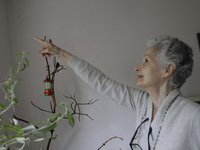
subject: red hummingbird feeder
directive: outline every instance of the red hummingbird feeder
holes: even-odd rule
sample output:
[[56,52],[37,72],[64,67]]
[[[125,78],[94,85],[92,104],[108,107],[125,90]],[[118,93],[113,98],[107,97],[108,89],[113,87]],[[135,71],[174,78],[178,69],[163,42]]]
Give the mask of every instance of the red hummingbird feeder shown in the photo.
[[46,96],[50,96],[54,94],[54,93],[51,86],[51,81],[48,77],[43,81],[44,83],[45,88],[44,95]]

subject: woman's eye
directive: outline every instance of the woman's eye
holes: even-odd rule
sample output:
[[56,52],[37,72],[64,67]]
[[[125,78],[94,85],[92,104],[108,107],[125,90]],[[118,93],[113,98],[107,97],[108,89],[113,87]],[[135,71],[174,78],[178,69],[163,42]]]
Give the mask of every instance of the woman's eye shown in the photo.
[[145,63],[149,61],[147,60],[146,58],[144,61]]

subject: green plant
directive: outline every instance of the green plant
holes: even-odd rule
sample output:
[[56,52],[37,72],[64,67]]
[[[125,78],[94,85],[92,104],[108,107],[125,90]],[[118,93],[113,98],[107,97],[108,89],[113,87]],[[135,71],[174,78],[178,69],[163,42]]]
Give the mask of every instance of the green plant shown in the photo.
[[[29,60],[24,56],[29,53],[25,52],[21,52],[23,53],[19,53],[17,59],[17,63],[11,67],[6,78],[6,80],[5,82],[0,84],[1,89],[2,89],[5,96],[4,97],[5,101],[2,101],[5,103],[0,103],[0,123],[1,131],[2,129],[4,133],[5,134],[0,136],[0,141],[1,145],[0,150],[5,150],[9,147],[8,146],[15,143],[25,143],[28,139],[26,136],[28,134],[23,131],[21,126],[19,125],[17,120],[15,119],[8,121],[3,118],[4,114],[10,109],[14,107],[14,105],[19,103],[14,92],[16,85],[21,80],[17,78],[20,72],[25,70],[29,65]],[[9,135],[10,132],[8,130],[15,132],[15,135]],[[23,145],[20,149],[24,148],[24,144]]]
[[[4,134],[0,136],[0,150],[9,150],[14,149],[23,150],[26,144],[30,142],[33,136],[38,137],[34,142],[42,142],[45,140],[49,140],[46,149],[49,150],[50,146],[52,140],[59,138],[58,135],[53,136],[53,133],[56,128],[58,123],[63,119],[68,119],[69,123],[73,128],[74,124],[74,119],[73,115],[79,115],[79,121],[80,119],[80,115],[85,115],[91,119],[93,119],[87,115],[80,112],[80,105],[88,105],[92,104],[97,101],[91,101],[87,103],[77,103],[76,98],[71,96],[63,96],[74,101],[71,104],[71,108],[72,112],[67,108],[67,104],[65,102],[61,102],[59,105],[61,109],[64,109],[63,113],[56,113],[56,106],[57,106],[56,102],[55,95],[51,95],[52,99],[53,105],[51,103],[51,110],[45,110],[36,105],[31,101],[32,105],[42,111],[46,112],[50,114],[46,121],[37,121],[36,123],[32,123],[26,120],[20,118],[13,115],[13,119],[6,120],[6,113],[9,109],[14,108],[14,105],[19,103],[14,91],[18,82],[22,80],[17,78],[20,72],[24,71],[29,65],[29,61],[26,57],[27,52],[23,52],[18,54],[17,63],[11,67],[12,68],[8,71],[8,75],[5,82],[1,83],[0,86],[3,91],[5,100],[0,103],[0,130],[2,130]],[[64,69],[63,66],[58,63],[54,57],[54,70],[51,74],[49,66],[48,61],[46,57],[47,66],[49,74],[48,75],[51,80],[53,89],[55,74],[61,70]],[[17,148],[13,148],[13,145],[18,144],[22,144]],[[40,149],[43,150],[42,146]]]

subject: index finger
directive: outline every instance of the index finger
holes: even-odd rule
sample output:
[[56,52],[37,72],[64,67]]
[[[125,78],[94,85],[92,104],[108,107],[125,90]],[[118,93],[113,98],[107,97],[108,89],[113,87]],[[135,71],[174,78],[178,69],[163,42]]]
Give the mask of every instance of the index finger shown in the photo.
[[45,42],[45,41],[36,37],[33,37],[33,39],[41,43],[42,44],[46,43]]

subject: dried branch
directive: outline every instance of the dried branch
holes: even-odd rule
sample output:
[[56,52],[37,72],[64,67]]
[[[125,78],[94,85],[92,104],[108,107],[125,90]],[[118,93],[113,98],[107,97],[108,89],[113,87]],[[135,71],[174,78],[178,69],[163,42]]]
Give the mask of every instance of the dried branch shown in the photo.
[[[53,109],[53,113],[57,112],[56,111],[56,106],[57,106],[56,102],[55,95],[51,96],[52,97],[53,107],[54,105]],[[54,91],[53,90],[53,92],[54,92]]]
[[32,105],[40,110],[45,112],[52,113],[52,111],[46,110],[43,109],[38,106],[36,106],[32,101],[31,103]]
[[109,139],[101,145],[98,149],[99,150],[104,146],[107,144],[105,143],[107,143],[111,140],[115,138],[117,138],[121,140],[124,140],[120,137],[115,136]]
[[[19,118],[14,115],[13,114],[13,118],[15,118],[17,120],[24,122],[28,124],[31,124],[29,121]],[[37,130],[38,128],[38,127],[34,125]]]
[[[71,108],[73,112],[72,115],[73,115],[77,114],[80,122],[80,117],[81,115],[85,115],[86,116],[92,120],[95,120],[93,119],[87,114],[81,113],[80,106],[81,105],[91,105],[95,103],[97,100],[98,102],[98,99],[93,101],[94,100],[91,100],[87,103],[78,103],[76,99],[75,94],[74,94],[73,98],[71,95],[67,96],[63,95],[65,98],[73,100],[74,102],[71,103]],[[77,110],[78,107],[78,112]],[[74,103],[75,101],[75,105]],[[67,120],[67,117],[66,118]]]
[[50,106],[52,113],[53,111],[53,107],[51,101],[50,102]]
[[97,99],[93,101],[93,99],[91,100],[87,103],[77,103],[80,105],[91,105],[95,103],[95,102],[99,100]]
[[[75,102],[75,105],[73,110],[73,107],[72,107],[73,113],[72,114],[75,114],[76,113],[76,109],[78,107],[78,113],[77,113],[79,115],[78,118],[80,122],[80,113],[81,111],[80,111],[80,107],[79,104],[77,102],[75,97],[75,94],[74,94],[74,97],[72,97],[70,94],[69,97],[68,96],[63,95],[65,97],[72,100]],[[73,106],[71,105],[71,106]]]
[[54,136],[53,135],[54,130],[51,130],[50,133],[51,133],[51,137],[48,142],[47,146],[47,150],[49,150],[52,139],[50,139]]

